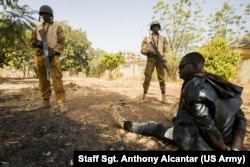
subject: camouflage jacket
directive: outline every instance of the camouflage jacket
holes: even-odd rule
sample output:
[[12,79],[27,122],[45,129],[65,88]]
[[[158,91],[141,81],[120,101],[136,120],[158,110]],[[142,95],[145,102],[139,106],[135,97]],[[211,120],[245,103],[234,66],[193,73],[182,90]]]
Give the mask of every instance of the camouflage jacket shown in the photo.
[[[34,46],[32,45],[35,40],[41,40],[41,37],[39,33],[39,30],[44,29],[44,30],[46,34],[45,38],[47,43],[48,43],[49,49],[49,51],[56,52],[60,55],[62,54],[64,49],[65,43],[65,35],[62,27],[55,23],[56,22],[52,22],[50,23],[43,23],[37,26],[33,32],[32,32],[30,44],[34,49]],[[36,54],[39,55],[43,54],[43,50],[39,48],[36,49]]]
[[167,42],[166,38],[161,35],[155,35],[151,34],[151,35],[144,37],[144,38],[141,45],[141,53],[144,55],[156,54],[154,49],[151,43],[153,43],[158,49],[158,50],[163,57],[166,57],[167,55]]

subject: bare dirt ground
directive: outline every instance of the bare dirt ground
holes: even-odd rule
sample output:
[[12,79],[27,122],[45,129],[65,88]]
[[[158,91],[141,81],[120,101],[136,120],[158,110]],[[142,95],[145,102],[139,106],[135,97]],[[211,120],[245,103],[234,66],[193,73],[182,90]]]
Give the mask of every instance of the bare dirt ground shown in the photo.
[[[180,93],[181,83],[167,83],[167,96],[173,105],[166,105],[161,103],[161,96],[158,82],[152,82],[150,86],[149,93],[146,102],[142,103],[135,102],[142,93],[142,79],[122,79],[110,81],[102,79],[86,78],[83,79],[75,78],[64,79],[68,102],[69,112],[61,114],[53,112],[50,110],[37,110],[33,109],[42,101],[37,87],[38,79],[0,79],[0,166],[28,166],[73,166],[73,151],[116,151],[125,150],[129,151],[172,150],[176,150],[175,146],[152,137],[143,136],[125,131],[114,126],[106,112],[107,107],[114,102],[121,101],[130,102],[121,107],[119,111],[126,119],[140,122],[152,120],[171,125],[172,123],[172,114],[171,109],[178,99]],[[245,112],[247,119],[247,134],[244,142],[247,149],[250,150],[250,84],[244,86],[243,98],[244,102],[242,107]],[[52,105],[56,104],[54,94],[51,99]]]

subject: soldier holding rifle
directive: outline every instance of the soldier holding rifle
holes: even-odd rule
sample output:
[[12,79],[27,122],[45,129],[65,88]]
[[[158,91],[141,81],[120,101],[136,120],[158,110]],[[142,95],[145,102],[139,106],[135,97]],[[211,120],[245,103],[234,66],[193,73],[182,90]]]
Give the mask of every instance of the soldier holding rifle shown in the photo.
[[65,41],[65,36],[62,27],[57,24],[53,21],[53,11],[51,7],[47,5],[40,6],[39,15],[39,21],[41,16],[44,22],[37,26],[32,33],[31,40],[31,47],[36,48],[36,53],[34,57],[34,61],[37,73],[37,76],[39,80],[39,86],[43,102],[37,109],[47,109],[51,107],[50,101],[51,93],[50,76],[52,80],[56,98],[57,105],[54,109],[58,109],[62,112],[67,112],[68,110],[65,97],[66,96],[65,91],[62,80],[63,75],[62,74],[59,57],[62,55],[64,47]]
[[[153,33],[148,36],[144,37],[144,38],[141,45],[141,52],[142,54],[147,56],[147,62],[144,73],[145,77],[143,84],[143,95],[141,99],[141,102],[145,100],[147,94],[154,69],[155,67],[156,69],[160,87],[162,95],[162,102],[166,104],[170,104],[169,103],[166,98],[165,91],[165,72],[164,70],[166,66],[165,56],[167,55],[167,42],[166,38],[159,34],[159,32],[158,32],[161,28],[160,23],[157,21],[153,21],[151,24],[150,29]],[[169,72],[168,70],[167,68],[167,72]]]

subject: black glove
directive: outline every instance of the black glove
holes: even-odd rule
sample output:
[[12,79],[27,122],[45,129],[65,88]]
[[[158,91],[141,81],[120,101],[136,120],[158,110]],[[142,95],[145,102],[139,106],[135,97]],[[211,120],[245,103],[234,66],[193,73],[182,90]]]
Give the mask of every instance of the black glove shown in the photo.
[[54,53],[49,51],[48,53],[48,57],[51,61],[52,57],[53,59]]
[[50,59],[50,60],[55,56],[61,55],[59,53],[55,51],[51,48],[48,48],[48,56]]
[[33,43],[33,46],[39,48],[41,48],[42,50],[43,46],[43,42],[39,40],[35,40]]

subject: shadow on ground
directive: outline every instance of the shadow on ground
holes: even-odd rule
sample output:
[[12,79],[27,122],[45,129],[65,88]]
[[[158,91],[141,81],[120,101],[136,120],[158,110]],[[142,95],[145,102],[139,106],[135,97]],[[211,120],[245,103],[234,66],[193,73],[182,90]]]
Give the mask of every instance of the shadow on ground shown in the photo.
[[[74,151],[108,151],[123,150],[127,151],[132,150],[136,151],[163,150],[173,150],[176,148],[154,138],[139,135],[127,132],[118,128],[113,125],[105,111],[110,103],[120,99],[133,100],[121,94],[109,91],[100,91],[97,87],[95,89],[78,85],[73,83],[65,85],[68,96],[68,106],[70,111],[67,113],[55,113],[50,110],[36,110],[34,109],[40,101],[38,89],[32,86],[15,90],[1,90],[0,101],[0,166],[8,167],[23,166],[73,166],[73,157]],[[127,118],[144,121],[154,118],[160,121],[165,122],[164,112],[159,111],[165,109],[162,105],[158,112],[149,105],[133,103],[127,106],[127,111],[123,111]],[[157,99],[154,99],[152,103],[157,106]],[[55,100],[52,98],[52,104],[55,104]]]

